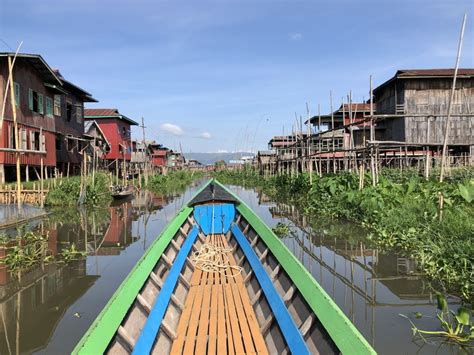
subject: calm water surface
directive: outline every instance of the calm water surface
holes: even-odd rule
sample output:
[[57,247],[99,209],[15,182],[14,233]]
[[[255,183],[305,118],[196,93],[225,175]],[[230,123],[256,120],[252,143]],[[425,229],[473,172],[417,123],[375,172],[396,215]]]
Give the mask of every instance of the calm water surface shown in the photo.
[[[199,186],[192,186],[180,195],[160,196],[145,191],[131,201],[92,211],[71,209],[53,212],[48,218],[33,222],[35,226],[50,234],[49,248],[54,255],[74,243],[78,249],[87,251],[87,258],[67,265],[43,265],[20,275],[11,275],[4,269],[0,269],[0,354],[34,353],[63,354],[71,351],[141,256],[185,202],[196,192]],[[435,329],[438,323],[431,317],[435,314],[436,302],[427,282],[417,274],[412,260],[380,252],[367,241],[367,231],[355,225],[314,216],[310,218],[302,216],[296,208],[289,205],[275,202],[254,190],[231,186],[233,190],[271,227],[282,221],[291,225],[291,235],[282,240],[334,300],[380,354],[444,354],[463,353],[459,348],[444,344],[433,345],[413,340],[409,323],[399,313],[413,317],[414,312],[421,312],[426,316],[413,321],[423,329]],[[451,304],[456,304],[457,300],[451,299]]]

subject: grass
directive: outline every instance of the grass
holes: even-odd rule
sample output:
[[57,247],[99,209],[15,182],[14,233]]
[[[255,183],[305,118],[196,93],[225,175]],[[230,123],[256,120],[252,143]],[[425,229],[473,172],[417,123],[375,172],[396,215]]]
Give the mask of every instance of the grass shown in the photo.
[[[440,282],[446,291],[459,295],[466,301],[474,302],[474,266],[472,262],[474,233],[474,169],[464,169],[454,172],[443,184],[435,181],[436,175],[428,182],[411,169],[402,173],[397,170],[383,170],[377,187],[370,185],[359,191],[358,175],[345,173],[321,177],[313,176],[313,185],[310,187],[308,175],[292,177],[286,175],[265,179],[251,169],[234,172],[224,171],[216,173],[216,177],[223,182],[248,186],[260,186],[269,195],[280,199],[284,198],[299,206],[309,215],[320,214],[355,221],[369,228],[370,232],[369,238],[381,248],[395,250],[416,260],[421,270],[431,278]],[[444,195],[445,204],[441,217],[438,205],[440,192]],[[370,182],[370,176],[366,176],[366,181]]]

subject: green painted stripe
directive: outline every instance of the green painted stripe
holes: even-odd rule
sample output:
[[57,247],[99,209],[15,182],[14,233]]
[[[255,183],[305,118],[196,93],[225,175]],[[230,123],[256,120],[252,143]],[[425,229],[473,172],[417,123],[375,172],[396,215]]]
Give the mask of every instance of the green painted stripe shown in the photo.
[[263,221],[237,196],[223,185],[217,181],[216,182],[241,202],[236,208],[241,214],[251,225],[265,243],[292,280],[320,321],[340,351],[344,354],[377,354],[371,346],[338,306],[294,255]]
[[[106,349],[135,299],[137,295],[164,251],[187,218],[191,213],[193,209],[186,204],[178,213],[174,219],[168,224],[137,263],[98,316],[72,352],[74,354],[94,354],[103,353]],[[190,200],[204,189],[212,180],[209,180]]]
[[168,245],[192,211],[192,208],[185,206],[170,223],[153,243],[143,256],[137,263],[130,273],[117,290],[73,351],[73,354],[94,354],[103,353],[106,349],[129,309],[143,285],[164,251]]

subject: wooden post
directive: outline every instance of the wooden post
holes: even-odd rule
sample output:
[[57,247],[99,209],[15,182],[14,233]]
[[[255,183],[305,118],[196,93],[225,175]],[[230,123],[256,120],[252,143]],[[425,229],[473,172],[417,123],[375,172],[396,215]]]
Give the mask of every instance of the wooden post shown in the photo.
[[[467,19],[467,14],[465,14],[463,20],[460,37],[459,41],[455,67],[453,78],[453,83],[450,98],[448,102],[448,109],[446,122],[445,127],[443,147],[442,153],[441,166],[440,176],[439,181],[443,182],[445,170],[447,150],[447,146],[449,134],[449,130],[450,126],[449,126],[451,115],[452,107],[452,103],[454,99],[456,82],[459,65],[462,49],[463,39],[466,21]],[[442,201],[440,201],[440,208],[442,204]]]
[[310,185],[312,185],[312,164],[311,151],[312,135],[310,119],[310,114],[309,107],[308,103],[306,103],[307,113],[308,118],[307,125],[307,138],[308,142],[307,146],[307,150],[308,160],[307,158],[308,169],[309,175]]
[[[374,122],[373,113],[374,115],[373,106],[373,90],[372,75],[370,75],[370,141],[373,142],[375,139],[374,126]],[[375,164],[374,159],[374,153],[373,144],[372,142],[370,145],[370,163],[372,179],[372,186],[376,186]]]
[[334,119],[333,105],[332,98],[332,91],[330,91],[330,107],[331,113],[332,137],[332,141],[333,163],[333,173],[336,173],[335,154],[335,138]]
[[20,160],[20,155],[18,151],[19,149],[19,134],[17,118],[16,111],[16,103],[14,91],[13,65],[11,56],[8,56],[9,71],[10,81],[10,95],[13,117],[14,130],[15,138],[16,160],[16,176],[17,180],[16,184],[17,188],[17,204],[20,209],[21,207],[21,183]]
[[318,104],[318,138],[319,136],[318,144],[318,148],[319,166],[319,176],[322,177],[322,163],[321,159],[322,159],[321,155],[321,151],[322,145],[321,147],[322,142],[321,141],[322,137],[321,132],[321,117],[320,104]]
[[41,207],[43,207],[44,203],[44,165],[43,156],[41,156],[40,167],[40,187],[41,203]]
[[116,171],[116,185],[120,184],[119,183],[119,179],[118,164],[118,159],[115,160],[116,165],[115,163],[116,167],[115,166],[116,170],[115,168]]
[[[348,166],[350,163],[350,156],[351,152],[344,152],[344,156],[343,161],[344,166],[343,169],[346,170],[348,169]],[[343,125],[345,125],[345,114],[346,116],[344,104],[344,99],[342,96],[341,103],[343,119]],[[343,142],[343,149],[345,150],[346,147],[345,142],[345,135],[344,133]],[[348,163],[347,155],[349,155],[349,164]],[[349,149],[350,147],[350,140],[349,142]],[[353,127],[349,127],[350,130]]]

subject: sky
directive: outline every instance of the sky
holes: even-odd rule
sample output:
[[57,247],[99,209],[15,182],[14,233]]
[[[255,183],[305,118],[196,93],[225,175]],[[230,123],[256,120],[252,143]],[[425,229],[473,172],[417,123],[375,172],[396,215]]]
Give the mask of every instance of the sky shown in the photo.
[[[369,99],[369,75],[376,86],[393,76],[397,69],[434,68],[454,68],[463,14],[468,16],[460,67],[474,67],[474,14],[472,1],[454,0],[301,1],[253,0],[131,1],[0,0],[0,51],[13,51],[22,40],[22,52],[40,54],[52,68],[58,68],[65,78],[93,94],[99,103],[87,105],[92,108],[118,108],[121,113],[139,122],[144,118],[147,138],[185,152],[216,152],[253,151],[265,149],[271,136],[291,132],[297,118],[307,118],[306,102],[312,115],[317,114],[319,105],[322,114],[330,112],[330,90],[333,97],[333,109],[337,108],[352,90],[353,102]],[[141,128],[133,127],[132,136],[142,138]]]

